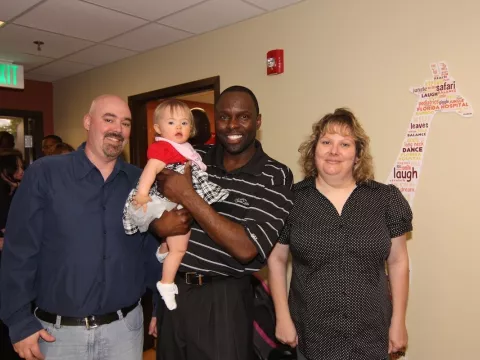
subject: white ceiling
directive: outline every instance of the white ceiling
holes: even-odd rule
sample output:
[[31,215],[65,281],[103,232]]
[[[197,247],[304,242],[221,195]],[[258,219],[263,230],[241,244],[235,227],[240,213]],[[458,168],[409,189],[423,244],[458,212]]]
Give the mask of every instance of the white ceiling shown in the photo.
[[[54,81],[143,52],[242,21],[302,1],[301,0],[54,0],[0,0],[0,20],[7,23],[0,30],[0,60],[5,60],[25,66],[25,78],[42,81]],[[34,41],[44,41],[42,48],[39,52]]]

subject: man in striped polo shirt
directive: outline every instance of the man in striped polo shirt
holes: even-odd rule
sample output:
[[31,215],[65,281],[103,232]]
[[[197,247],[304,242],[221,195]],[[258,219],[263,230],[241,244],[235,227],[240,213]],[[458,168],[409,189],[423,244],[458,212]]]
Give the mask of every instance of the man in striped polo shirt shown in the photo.
[[210,206],[196,194],[191,185],[191,176],[188,166],[184,175],[165,171],[157,178],[161,192],[172,201],[180,203],[190,212],[194,219],[188,250],[184,257],[175,282],[178,286],[177,309],[171,312],[165,308],[162,301],[159,305],[159,343],[157,349],[157,359],[166,360],[251,360],[253,356],[253,295],[251,285],[251,274],[261,269],[277,239],[292,206],[292,172],[288,167],[271,158],[263,152],[260,142],[256,140],[256,134],[261,124],[258,102],[252,91],[242,86],[232,86],[222,92],[215,106],[217,145],[198,150],[208,168],[209,180],[228,190],[231,195],[224,201]]

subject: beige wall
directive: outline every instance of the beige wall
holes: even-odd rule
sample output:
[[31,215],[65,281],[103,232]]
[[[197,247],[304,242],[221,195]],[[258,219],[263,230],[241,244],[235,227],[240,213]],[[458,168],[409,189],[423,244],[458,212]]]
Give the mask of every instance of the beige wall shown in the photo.
[[[242,84],[252,88],[258,96],[263,117],[262,140],[267,152],[292,167],[298,182],[301,178],[297,163],[297,146],[310,131],[311,123],[323,114],[340,106],[348,106],[356,112],[372,138],[377,178],[384,182],[395,160],[414,109],[416,98],[408,92],[410,86],[419,85],[430,76],[429,63],[442,60],[447,61],[460,91],[480,114],[480,94],[477,84],[480,79],[480,24],[478,20],[480,2],[469,0],[409,0],[405,1],[379,0],[308,0],[295,6],[104,67],[55,83],[55,131],[67,141],[77,145],[83,138],[81,118],[93,97],[102,93],[114,93],[126,98],[130,95],[220,74],[222,89],[232,84]],[[476,358],[480,316],[480,262],[476,261],[480,250],[480,236],[476,228],[480,211],[480,168],[478,164],[480,124],[479,116],[466,119],[453,114],[438,114],[433,120],[422,173],[414,205],[414,232],[409,248],[413,266],[412,285],[408,316],[410,339],[409,359],[463,360]],[[265,53],[274,48],[285,48],[285,75],[266,77],[265,72]]]

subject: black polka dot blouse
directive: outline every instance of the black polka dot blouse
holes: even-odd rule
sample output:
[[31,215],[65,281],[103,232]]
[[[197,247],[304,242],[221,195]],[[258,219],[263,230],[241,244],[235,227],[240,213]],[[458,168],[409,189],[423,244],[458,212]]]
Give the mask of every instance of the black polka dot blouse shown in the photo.
[[315,188],[315,178],[307,178],[294,186],[295,199],[294,206],[278,241],[289,245],[293,260],[293,268],[289,300],[290,311],[296,327],[299,339],[299,350],[310,360],[379,360],[387,357],[389,328],[392,312],[385,263],[390,251],[392,239],[412,230],[412,213],[409,205],[399,190],[393,185],[386,185],[373,181],[358,184],[346,202],[340,216],[332,203]]

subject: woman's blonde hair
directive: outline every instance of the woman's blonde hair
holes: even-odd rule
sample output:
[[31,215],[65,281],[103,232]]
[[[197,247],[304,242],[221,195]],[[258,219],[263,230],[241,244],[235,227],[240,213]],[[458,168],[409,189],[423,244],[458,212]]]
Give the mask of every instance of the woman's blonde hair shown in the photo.
[[308,139],[300,145],[298,150],[301,154],[300,163],[305,176],[308,177],[312,176],[315,177],[319,174],[315,163],[315,153],[317,144],[320,138],[327,133],[338,132],[338,127],[343,135],[348,134],[354,138],[356,150],[356,156],[358,160],[355,164],[353,170],[353,176],[356,182],[359,183],[374,179],[373,159],[371,155],[369,146],[370,140],[354,114],[348,108],[338,108],[332,113],[327,114],[312,126],[312,133]]
[[173,98],[172,99],[168,99],[161,102],[156,108],[154,112],[154,123],[158,123],[160,119],[164,116],[164,112],[169,109],[170,113],[172,117],[175,112],[183,111],[188,115],[188,119],[191,125],[190,138],[194,136],[197,132],[193,116],[190,109],[188,105],[181,101]]

